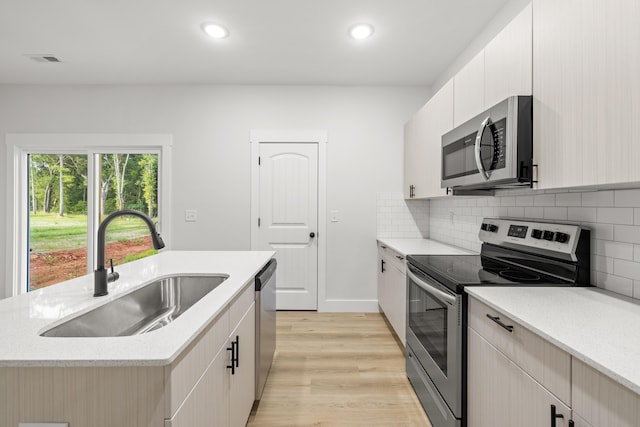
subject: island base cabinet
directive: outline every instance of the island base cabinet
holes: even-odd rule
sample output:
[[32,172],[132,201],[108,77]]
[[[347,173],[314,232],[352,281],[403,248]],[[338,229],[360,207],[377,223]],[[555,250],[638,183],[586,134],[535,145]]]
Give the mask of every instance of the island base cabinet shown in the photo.
[[[197,426],[210,427],[242,427],[246,425],[255,397],[255,303],[251,303],[249,308],[229,336],[227,341],[178,410],[172,419],[166,420],[165,427],[192,427]],[[236,313],[237,317],[243,313]]]
[[553,405],[557,414],[563,417],[556,419],[556,427],[568,427],[571,413],[570,409],[541,385],[473,330],[469,328],[468,339],[469,346],[468,385],[468,427],[486,427],[507,426],[530,427],[550,426],[550,418]]
[[572,408],[574,412],[576,427],[583,425],[589,427],[640,427],[640,396],[634,392],[595,370],[574,357],[572,365]]
[[229,376],[226,371],[230,359],[225,348],[223,347],[212,362],[173,418],[165,421],[165,427],[221,426],[229,426],[229,396],[230,392],[229,381]]
[[230,339],[237,342],[237,355],[238,361],[234,374],[230,376],[230,390],[229,415],[231,427],[245,427],[252,408],[255,398],[255,302],[247,312],[236,328],[232,333]]
[[0,371],[0,427],[17,427],[20,422],[68,422],[70,426],[95,427],[161,427],[164,423],[163,367],[2,367]]

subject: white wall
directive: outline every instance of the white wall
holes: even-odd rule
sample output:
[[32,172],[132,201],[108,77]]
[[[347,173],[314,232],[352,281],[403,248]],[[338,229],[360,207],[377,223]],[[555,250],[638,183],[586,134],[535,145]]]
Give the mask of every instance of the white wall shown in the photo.
[[[327,209],[340,211],[340,222],[327,224],[327,299],[361,301],[376,308],[376,209],[377,193],[402,188],[403,123],[430,97],[429,87],[219,86],[0,86],[0,135],[23,132],[68,133],[173,133],[173,163],[172,242],[168,242],[173,249],[245,250],[250,248],[250,156],[249,130],[254,129],[326,129],[328,133]],[[0,224],[6,224],[6,187],[3,177],[0,187]],[[198,209],[198,223],[184,223],[184,209]],[[0,244],[0,271],[5,271],[6,247]],[[0,150],[0,164],[6,164],[6,149]],[[0,228],[0,242],[6,242],[5,226]]]

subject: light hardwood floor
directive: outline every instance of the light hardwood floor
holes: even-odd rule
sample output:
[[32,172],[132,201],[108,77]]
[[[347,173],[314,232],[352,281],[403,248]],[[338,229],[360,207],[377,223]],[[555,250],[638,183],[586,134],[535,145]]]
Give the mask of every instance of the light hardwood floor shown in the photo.
[[376,313],[327,313],[305,312],[277,312],[277,345],[275,359],[260,403],[250,416],[248,426],[252,427],[273,426],[431,426],[406,377],[404,355],[381,315]]

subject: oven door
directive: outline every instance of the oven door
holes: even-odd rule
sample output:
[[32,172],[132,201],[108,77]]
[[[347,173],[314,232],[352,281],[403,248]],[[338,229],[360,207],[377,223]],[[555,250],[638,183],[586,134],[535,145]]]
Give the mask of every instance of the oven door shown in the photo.
[[407,275],[407,344],[410,348],[452,412],[459,419],[462,415],[462,296],[457,295],[441,284],[409,264]]

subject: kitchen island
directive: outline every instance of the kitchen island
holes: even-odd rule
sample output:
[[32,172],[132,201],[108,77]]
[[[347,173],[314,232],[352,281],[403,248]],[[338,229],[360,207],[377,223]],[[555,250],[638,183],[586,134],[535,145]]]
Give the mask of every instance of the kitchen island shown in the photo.
[[[271,252],[219,252],[169,251],[117,267],[121,279],[109,285],[109,296],[93,298],[93,275],[84,276],[50,287],[0,301],[0,317],[3,325],[0,334],[0,425],[17,426],[19,422],[49,421],[66,422],[73,426],[169,426],[204,425],[213,421],[217,425],[244,425],[253,402],[254,382],[254,297],[253,278],[275,253]],[[167,326],[142,335],[117,337],[41,337],[41,333],[57,325],[135,290],[159,278],[174,275],[207,275],[212,274],[227,275],[227,279]],[[226,350],[239,335],[243,338],[233,375],[227,367],[231,358]],[[243,399],[232,399],[243,394]]]

